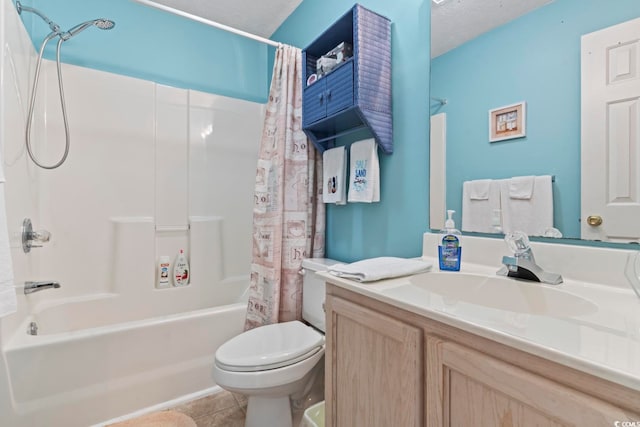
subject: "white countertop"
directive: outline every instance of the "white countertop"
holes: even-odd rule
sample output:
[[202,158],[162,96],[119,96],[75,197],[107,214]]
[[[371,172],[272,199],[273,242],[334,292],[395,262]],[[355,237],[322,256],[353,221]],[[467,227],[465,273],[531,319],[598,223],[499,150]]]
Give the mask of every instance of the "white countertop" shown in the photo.
[[[564,283],[554,286],[531,282],[516,281],[519,286],[549,286],[564,293],[572,294],[588,300],[589,309],[586,313],[566,315],[560,312],[554,315],[533,314],[511,311],[509,301],[503,300],[491,307],[450,298],[436,292],[409,286],[411,277],[383,280],[366,284],[340,278],[324,272],[318,274],[332,284],[434,320],[611,381],[640,391],[640,300],[631,289],[600,285],[566,278]],[[461,272],[438,272],[437,259],[423,257],[434,264],[433,274],[456,274],[465,273],[494,276],[497,268],[463,262]]]

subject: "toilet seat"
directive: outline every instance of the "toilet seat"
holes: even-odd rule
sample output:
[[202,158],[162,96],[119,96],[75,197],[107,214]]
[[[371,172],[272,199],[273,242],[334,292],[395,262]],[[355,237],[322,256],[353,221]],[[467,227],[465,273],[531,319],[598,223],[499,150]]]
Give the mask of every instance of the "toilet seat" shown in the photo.
[[263,326],[245,332],[231,339],[221,346],[216,353],[215,360],[217,366],[227,371],[238,372],[253,372],[274,369],[294,364],[310,357],[322,350],[324,345],[324,336],[312,328],[298,321],[281,323]]

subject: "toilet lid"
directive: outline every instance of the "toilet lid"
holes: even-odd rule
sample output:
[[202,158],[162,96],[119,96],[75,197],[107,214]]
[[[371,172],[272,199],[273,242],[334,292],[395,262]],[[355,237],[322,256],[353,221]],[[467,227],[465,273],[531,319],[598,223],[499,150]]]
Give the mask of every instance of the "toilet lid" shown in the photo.
[[245,332],[231,339],[218,348],[215,358],[217,365],[223,369],[233,371],[254,371],[272,369],[292,364],[305,359],[321,350],[324,343],[324,336],[312,328],[298,321],[281,323],[263,326]]

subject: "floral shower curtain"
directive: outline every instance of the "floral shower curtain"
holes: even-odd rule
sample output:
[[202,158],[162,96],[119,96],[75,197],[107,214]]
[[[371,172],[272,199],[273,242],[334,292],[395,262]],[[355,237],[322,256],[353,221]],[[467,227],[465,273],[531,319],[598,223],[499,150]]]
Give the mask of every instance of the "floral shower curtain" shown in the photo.
[[324,256],[325,208],[321,200],[322,182],[322,157],[314,148],[302,130],[302,75],[301,50],[290,46],[280,46],[277,50],[262,136],[256,175],[253,222],[253,249],[251,271],[251,283],[245,329],[272,323],[301,319],[302,303],[302,277],[299,273],[303,258]]

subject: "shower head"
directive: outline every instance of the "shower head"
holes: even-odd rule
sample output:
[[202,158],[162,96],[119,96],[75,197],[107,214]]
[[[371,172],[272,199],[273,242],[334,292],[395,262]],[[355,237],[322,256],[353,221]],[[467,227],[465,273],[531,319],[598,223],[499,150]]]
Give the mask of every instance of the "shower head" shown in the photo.
[[96,20],[87,21],[83,23],[77,25],[73,27],[66,32],[61,35],[62,39],[66,41],[67,40],[88,28],[94,26],[100,29],[105,30],[110,30],[115,26],[115,22],[107,19],[94,19]]

